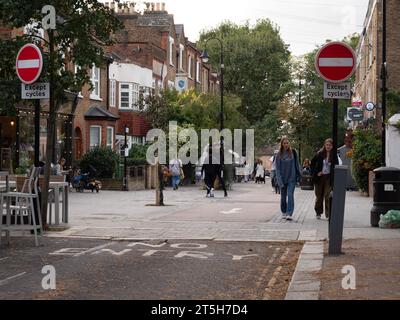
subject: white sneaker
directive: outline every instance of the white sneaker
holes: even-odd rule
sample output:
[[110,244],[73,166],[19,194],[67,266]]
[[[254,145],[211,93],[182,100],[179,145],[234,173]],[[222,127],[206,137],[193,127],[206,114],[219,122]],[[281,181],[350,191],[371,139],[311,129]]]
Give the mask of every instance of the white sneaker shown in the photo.
[[282,214],[282,219],[284,219],[284,221],[287,217],[287,215],[286,214]]
[[293,221],[293,218],[291,216],[287,216],[286,219],[288,221]]

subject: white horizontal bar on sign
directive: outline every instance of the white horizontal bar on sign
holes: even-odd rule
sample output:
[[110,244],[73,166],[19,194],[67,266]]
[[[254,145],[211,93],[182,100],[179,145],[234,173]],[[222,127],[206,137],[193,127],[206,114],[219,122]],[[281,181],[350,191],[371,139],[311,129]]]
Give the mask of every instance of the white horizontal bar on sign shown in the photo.
[[354,62],[353,58],[320,58],[319,61],[319,66],[322,67],[353,67],[354,63]]
[[36,60],[18,60],[18,66],[16,66],[20,69],[35,68],[39,68],[40,64],[40,60],[38,59],[34,59]]

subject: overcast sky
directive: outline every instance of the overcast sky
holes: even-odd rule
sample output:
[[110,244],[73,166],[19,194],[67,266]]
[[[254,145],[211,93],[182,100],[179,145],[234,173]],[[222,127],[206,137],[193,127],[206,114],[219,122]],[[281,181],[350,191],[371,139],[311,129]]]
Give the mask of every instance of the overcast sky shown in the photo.
[[317,44],[322,44],[327,39],[340,40],[347,35],[356,32],[361,32],[369,0],[247,0],[243,1],[235,0],[162,0],[157,2],[165,2],[167,10],[175,16],[175,23],[184,24],[186,36],[192,41],[197,41],[201,30],[214,27],[226,19],[239,23],[249,20],[252,24],[258,19],[269,18],[280,27],[283,40],[290,45],[289,50],[297,56],[313,50]]

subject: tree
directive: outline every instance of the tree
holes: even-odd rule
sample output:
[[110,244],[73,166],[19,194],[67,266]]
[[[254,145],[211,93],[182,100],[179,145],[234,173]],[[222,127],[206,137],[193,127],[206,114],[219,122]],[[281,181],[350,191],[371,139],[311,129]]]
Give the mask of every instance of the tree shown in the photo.
[[[220,129],[220,123],[219,115],[220,109],[220,101],[219,97],[214,95],[201,93],[191,90],[179,94],[176,90],[171,90],[167,89],[162,91],[158,94],[152,94],[143,102],[147,106],[142,112],[151,126],[168,133],[170,121],[176,121],[178,125],[178,131],[183,128],[193,128],[200,138],[202,129]],[[239,111],[241,101],[239,97],[228,93],[225,98],[224,109],[225,118],[224,129],[230,129],[232,132],[236,129],[246,129],[249,125],[245,118]]]
[[[90,77],[88,71],[93,65],[100,66],[104,65],[105,61],[103,48],[113,43],[112,34],[122,26],[120,22],[113,14],[111,10],[95,0],[0,0],[0,21],[14,28],[20,28],[30,25],[32,32],[20,40],[38,43],[43,49],[45,61],[41,80],[50,82],[49,121],[46,152],[45,181],[42,197],[42,215],[45,226],[47,222],[47,212],[48,190],[51,161],[53,157],[53,146],[56,122],[56,113],[66,100],[66,89],[76,92],[80,91],[83,85],[90,84]],[[57,17],[55,30],[51,29],[47,30],[44,37],[39,36],[42,29],[42,8],[46,5],[52,5],[56,10]],[[14,90],[13,83],[10,81],[10,90]],[[72,65],[79,67],[76,73]],[[9,52],[10,56],[15,56],[15,52]]]
[[[207,39],[216,36],[222,40],[224,49],[225,75],[225,89],[229,92],[239,96],[241,100],[240,112],[246,116],[250,123],[254,125],[275,109],[278,103],[285,93],[284,83],[290,81],[289,64],[290,53],[280,36],[278,27],[268,19],[259,21],[252,27],[248,22],[243,25],[238,25],[231,22],[225,22],[213,29],[202,32],[198,46],[204,49]],[[215,41],[208,41],[207,47],[214,70],[220,70],[220,45]]]

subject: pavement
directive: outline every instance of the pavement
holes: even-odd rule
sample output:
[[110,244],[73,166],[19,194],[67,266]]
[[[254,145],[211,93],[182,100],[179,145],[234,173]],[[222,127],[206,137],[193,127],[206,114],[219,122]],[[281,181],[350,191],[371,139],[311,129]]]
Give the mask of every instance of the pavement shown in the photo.
[[[182,188],[177,191],[167,190],[164,194],[166,207],[155,207],[155,191],[128,192],[70,193],[69,229],[65,231],[46,233],[44,240],[67,241],[104,241],[112,243],[146,241],[161,241],[206,242],[208,246],[219,245],[228,247],[234,244],[239,247],[241,243],[264,247],[281,243],[285,249],[295,244],[298,252],[289,275],[289,279],[283,295],[273,295],[274,290],[270,290],[270,298],[298,300],[337,299],[335,295],[344,299],[400,298],[400,281],[396,281],[400,267],[399,253],[395,246],[400,240],[400,230],[384,230],[370,227],[370,211],[372,207],[372,199],[364,197],[357,192],[347,192],[346,199],[344,230],[343,255],[333,257],[327,256],[328,220],[315,220],[313,192],[296,189],[295,197],[296,207],[293,221],[282,221],[279,207],[279,196],[273,193],[267,180],[267,184],[242,183],[234,185],[228,198],[224,198],[222,192],[217,192],[214,199],[206,198],[204,192],[197,186]],[[357,279],[355,289],[344,289],[343,282],[349,266],[353,268]],[[268,274],[268,281],[274,284],[280,277],[275,268],[275,272]],[[262,299],[262,295],[252,294],[232,297]],[[263,257],[268,260],[273,257],[273,252],[264,252]]]

